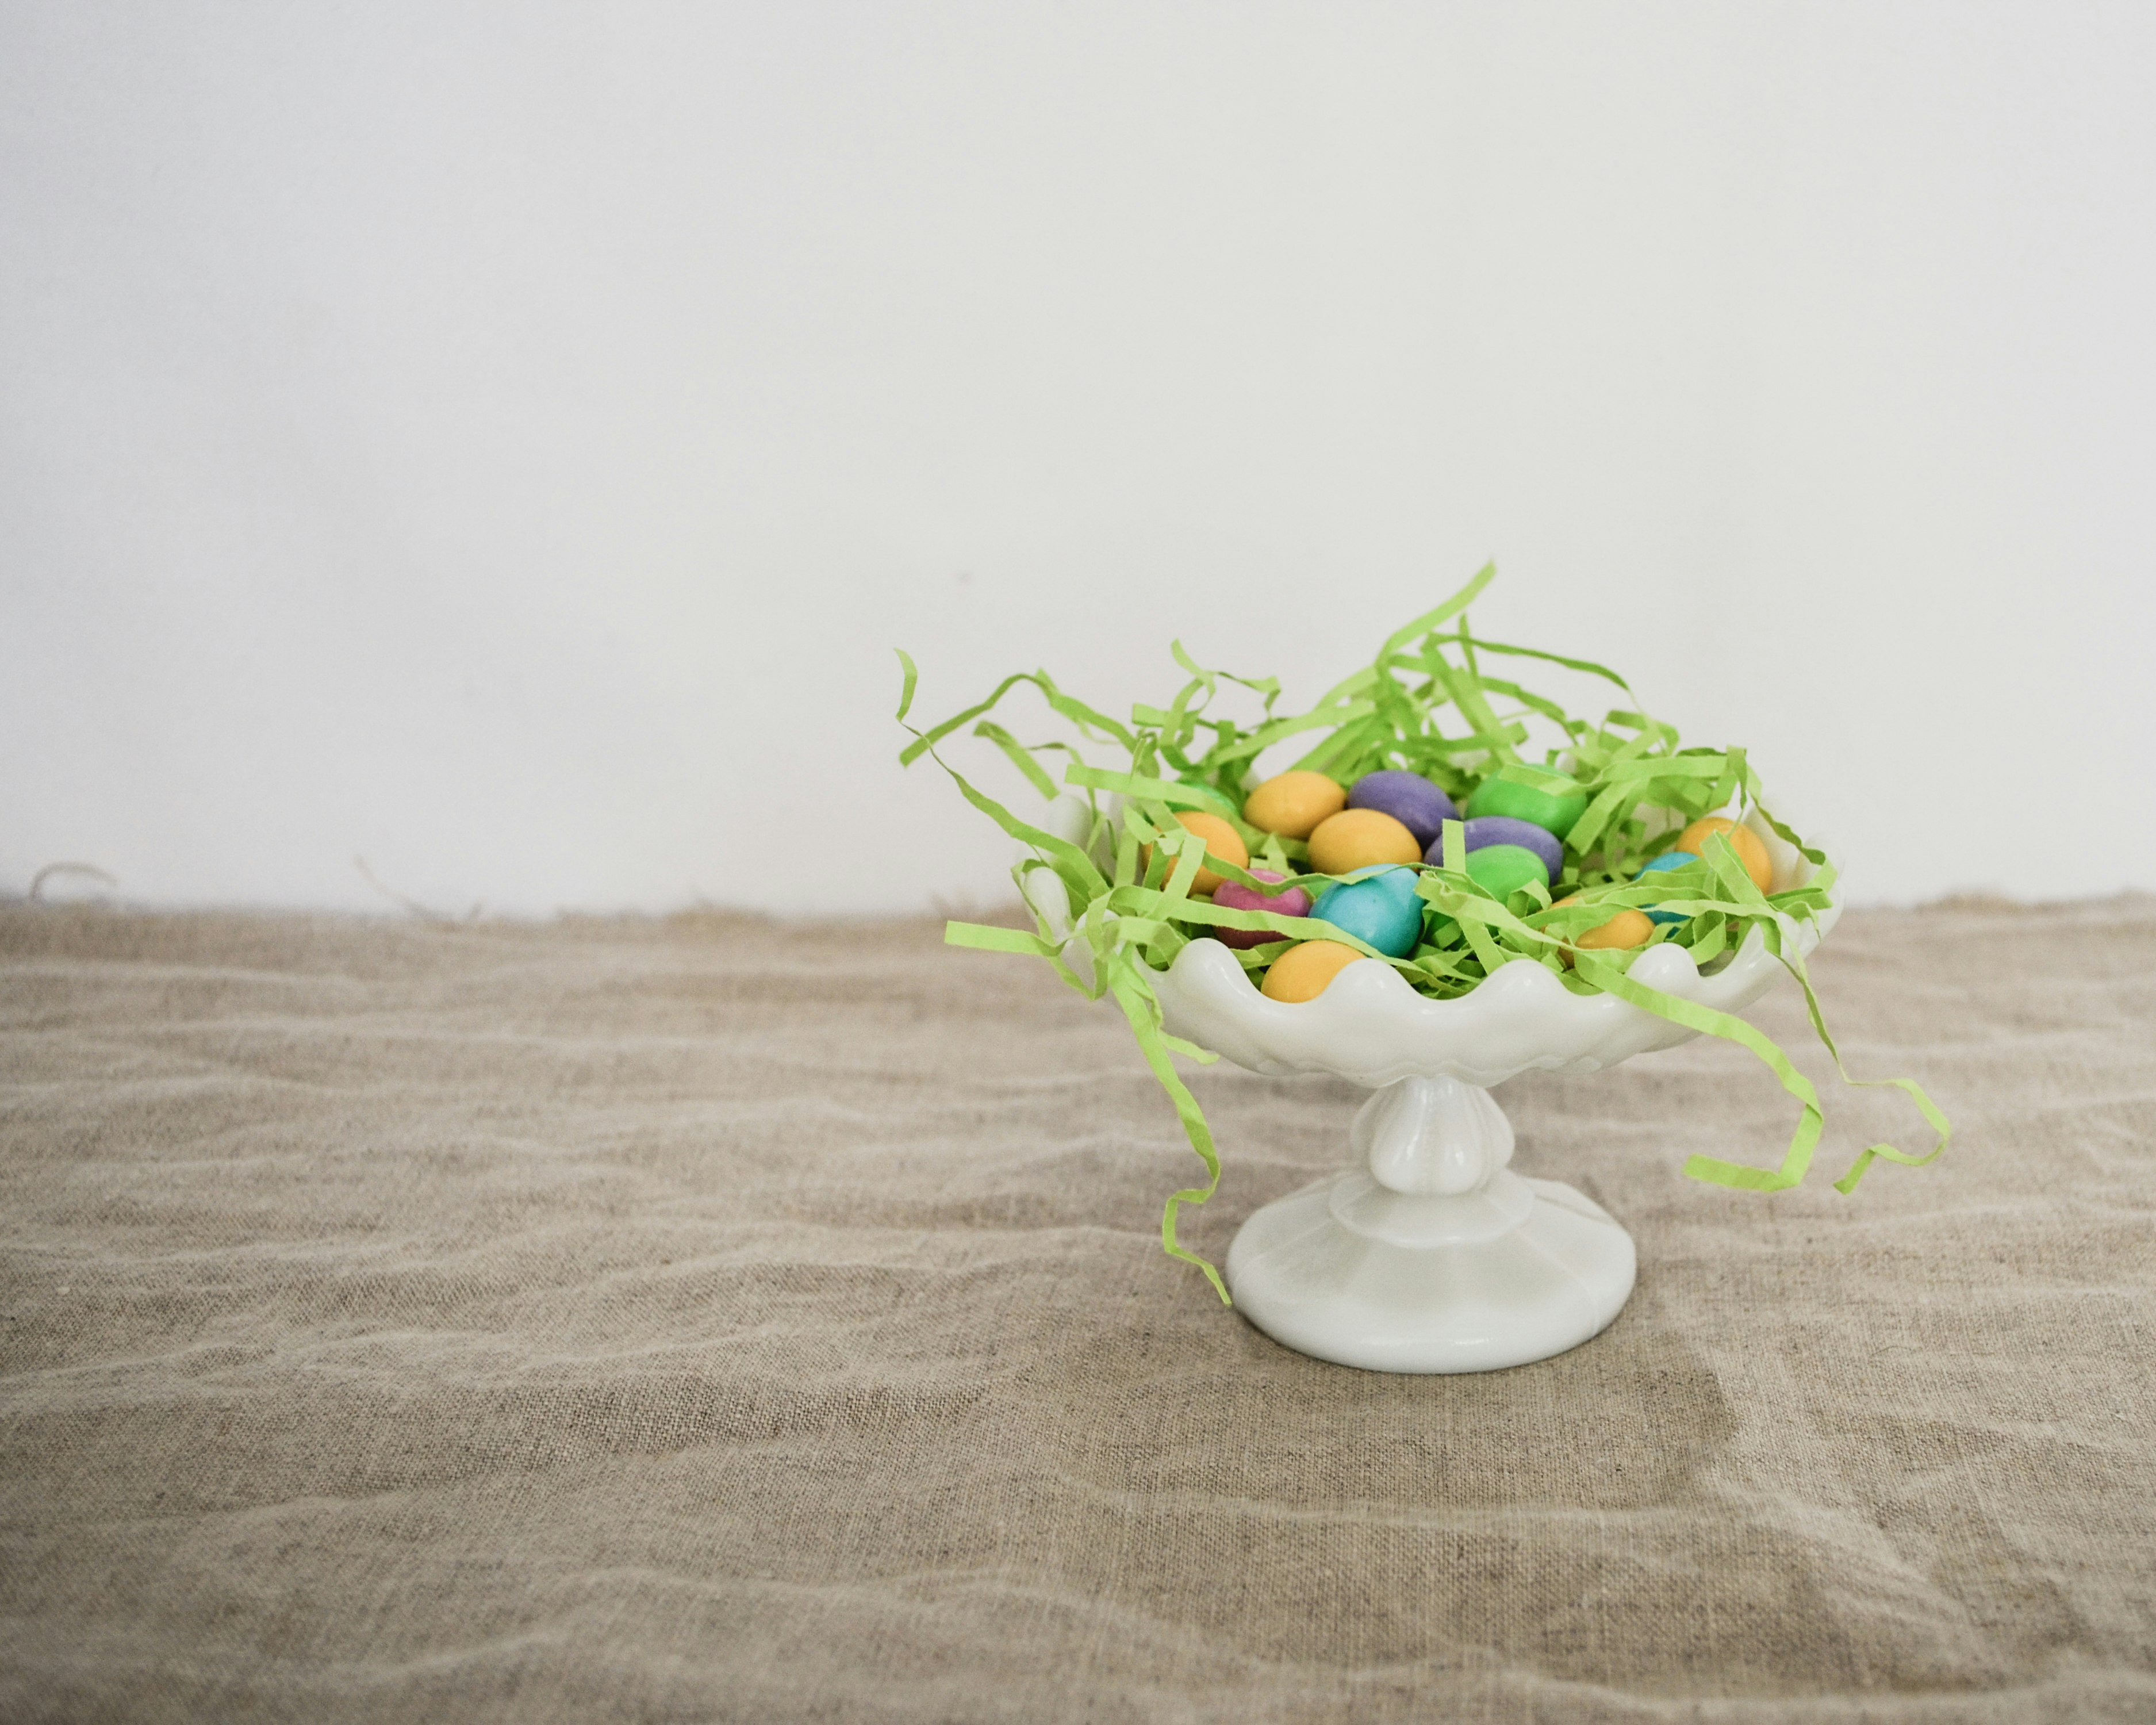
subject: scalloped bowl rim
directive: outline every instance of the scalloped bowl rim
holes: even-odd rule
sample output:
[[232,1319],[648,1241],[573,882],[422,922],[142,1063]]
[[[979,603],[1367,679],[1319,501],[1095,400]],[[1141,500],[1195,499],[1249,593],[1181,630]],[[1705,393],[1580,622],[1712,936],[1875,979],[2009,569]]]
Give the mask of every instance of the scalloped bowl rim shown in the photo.
[[[1186,945],[1167,969],[1151,977],[1168,1032],[1267,1076],[1326,1073],[1374,1087],[1410,1076],[1449,1076],[1486,1087],[1531,1069],[1581,1074],[1602,1070],[1639,1054],[1677,1045],[1702,1034],[1606,993],[1574,993],[1543,965],[1525,959],[1507,964],[1467,993],[1448,1000],[1421,995],[1391,967],[1371,962],[1348,965],[1313,1001],[1290,1004],[1266,999],[1231,950],[1215,940],[1197,939]],[[1703,975],[1687,949],[1667,945],[1648,948],[1634,961],[1629,974],[1661,992],[1732,1014],[1751,1004],[1787,972],[1754,927],[1723,967]],[[1745,820],[1768,845],[1776,891],[1802,882],[1814,871],[1754,814]],[[1809,956],[1840,919],[1839,896],[1815,921],[1785,918],[1785,932],[1800,956]],[[1090,973],[1090,952],[1074,940],[1065,956]]]

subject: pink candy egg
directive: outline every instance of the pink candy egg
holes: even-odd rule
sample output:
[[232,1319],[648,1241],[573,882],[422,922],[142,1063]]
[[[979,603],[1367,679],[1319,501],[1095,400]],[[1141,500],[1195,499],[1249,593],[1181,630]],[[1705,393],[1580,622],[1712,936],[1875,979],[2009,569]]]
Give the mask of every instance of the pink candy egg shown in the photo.
[[[1309,916],[1312,901],[1308,891],[1297,886],[1270,898],[1235,881],[1224,881],[1213,894],[1213,902],[1221,908],[1265,911],[1296,918]],[[1269,931],[1221,928],[1212,931],[1219,940],[1232,947],[1248,948],[1286,937]],[[1256,879],[1276,882],[1286,877],[1276,872],[1253,868],[1248,871]]]

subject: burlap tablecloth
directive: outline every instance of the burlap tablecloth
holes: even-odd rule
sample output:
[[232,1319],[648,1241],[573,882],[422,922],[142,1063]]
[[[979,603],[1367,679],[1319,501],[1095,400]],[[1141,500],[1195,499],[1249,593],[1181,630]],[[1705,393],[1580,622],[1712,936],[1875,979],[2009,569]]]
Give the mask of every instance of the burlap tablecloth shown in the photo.
[[[1792,1106],[1748,1055],[1699,1043],[1589,1078],[1526,1077],[1502,1087],[1525,1171],[1573,1179],[1633,1230],[1639,1290],[1604,1337],[1557,1361],[1481,1378],[1389,1378],[1313,1363],[1258,1336],[1158,1249],[1158,1201],[1195,1167],[1121,1021],[1024,961],[942,949],[931,922],[790,927],[736,917],[465,927],[232,915],[154,916],[18,906],[0,914],[5,1325],[0,1327],[0,1715],[9,1720],[2008,1720],[2156,1719],[2156,903],[2132,899],[2030,912],[1980,905],[1849,917],[1816,968],[1854,1065],[1920,1076],[1961,1129],[1940,1166],[1876,1168],[1853,1199],[1827,1189],[1865,1130],[1922,1136],[1893,1092],[1842,1092],[1814,1186],[1765,1199],[1683,1180],[1688,1151],[1778,1158]],[[1357,1091],[1211,1068],[1196,1080],[1230,1162],[1225,1189],[1189,1234],[1216,1255],[1250,1209],[1339,1164]],[[1753,1016],[1798,1047],[1801,1008],[1786,986]]]

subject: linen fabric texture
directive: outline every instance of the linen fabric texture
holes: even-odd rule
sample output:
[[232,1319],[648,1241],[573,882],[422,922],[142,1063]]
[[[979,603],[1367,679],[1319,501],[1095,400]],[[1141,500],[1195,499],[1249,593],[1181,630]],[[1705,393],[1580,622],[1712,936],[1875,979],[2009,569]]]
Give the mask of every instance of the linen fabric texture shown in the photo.
[[[19,906],[0,912],[0,1717],[13,1721],[1889,1721],[2156,1720],[2156,901],[2138,897],[2030,911],[1979,901],[1847,916],[1813,967],[1854,1070],[1917,1076],[1958,1124],[1947,1158],[1920,1172],[1879,1164],[1850,1199],[1827,1185],[1870,1137],[1927,1142],[1898,1093],[1840,1088],[1785,983],[1752,1013],[1822,1085],[1830,1134],[1806,1188],[1766,1198],[1684,1180],[1687,1154],[1778,1158],[1793,1105],[1747,1054],[1703,1041],[1585,1078],[1531,1074],[1501,1087],[1524,1172],[1573,1182],[1635,1234],[1640,1281],[1614,1327],[1568,1356],[1483,1377],[1383,1377],[1312,1362],[1260,1336],[1158,1248],[1159,1201],[1198,1168],[1117,1013],[1067,992],[1037,963],[945,949],[927,921],[793,925],[734,916],[464,925]],[[1228,1161],[1224,1187],[1184,1236],[1216,1261],[1249,1211],[1341,1166],[1358,1090],[1332,1080],[1269,1081],[1220,1065],[1193,1076]]]

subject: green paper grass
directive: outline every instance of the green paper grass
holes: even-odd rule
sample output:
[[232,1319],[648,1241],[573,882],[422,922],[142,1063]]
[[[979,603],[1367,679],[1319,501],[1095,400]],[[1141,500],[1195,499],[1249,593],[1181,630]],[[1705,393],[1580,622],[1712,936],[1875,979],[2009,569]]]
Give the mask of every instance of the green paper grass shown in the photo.
[[[1605,992],[1691,1030],[1738,1043],[1764,1063],[1801,1109],[1780,1164],[1772,1169],[1695,1155],[1684,1173],[1712,1183],[1766,1193],[1795,1187],[1806,1174],[1825,1121],[1816,1090],[1772,1040],[1743,1020],[1635,982],[1628,973],[1639,951],[1581,951],[1573,942],[1621,907],[1653,906],[1685,919],[1658,927],[1649,945],[1681,944],[1703,970],[1727,959],[1753,928],[1801,987],[1812,1025],[1845,1083],[1887,1083],[1906,1091],[1938,1136],[1922,1156],[1872,1143],[1834,1185],[1848,1194],[1875,1159],[1921,1167],[1946,1148],[1949,1122],[1912,1080],[1855,1081],[1843,1066],[1794,941],[1799,926],[1828,906],[1837,873],[1826,856],[1762,808],[1771,829],[1815,866],[1812,880],[1791,891],[1762,895],[1726,839],[1716,836],[1700,860],[1635,884],[1636,873],[1700,815],[1758,808],[1759,783],[1743,749],[1681,747],[1676,728],[1650,716],[1622,676],[1591,661],[1474,636],[1466,610],[1496,575],[1492,565],[1446,601],[1389,636],[1374,660],[1299,715],[1278,715],[1279,683],[1203,669],[1175,642],[1172,655],[1189,679],[1167,707],[1137,704],[1125,724],[1065,694],[1045,671],[1009,676],[984,701],[923,732],[908,724],[918,673],[906,653],[898,720],[911,735],[900,762],[934,758],[970,803],[1031,853],[1013,871],[1038,932],[951,922],[949,944],[1040,957],[1073,988],[1119,1005],[1205,1169],[1206,1183],[1172,1194],[1161,1219],[1163,1249],[1203,1271],[1224,1302],[1229,1296],[1215,1268],[1178,1242],[1178,1214],[1218,1189],[1221,1165],[1208,1124],[1171,1056],[1208,1063],[1218,1056],[1166,1033],[1152,980],[1190,940],[1214,927],[1264,932],[1279,938],[1236,953],[1254,978],[1296,941],[1327,938],[1395,968],[1419,992],[1440,999],[1465,994],[1504,963],[1540,963],[1576,993]],[[1405,959],[1384,956],[1329,922],[1217,906],[1191,891],[1199,865],[1273,896],[1300,884],[1316,894],[1339,877],[1306,871],[1306,845],[1255,829],[1240,818],[1259,757],[1301,738],[1311,745],[1298,758],[1266,771],[1316,770],[1347,786],[1379,768],[1422,773],[1460,803],[1492,776],[1588,801],[1567,839],[1561,878],[1499,900],[1465,874],[1457,824],[1447,824],[1438,865],[1423,865],[1417,892],[1427,903],[1423,943]],[[1082,793],[1090,816],[1086,837],[1075,844],[1014,814],[945,762],[936,745],[967,726],[1001,750],[1045,799],[1065,788]],[[1516,660],[1553,664],[1607,682],[1625,699],[1592,724],[1505,674]],[[1178,809],[1217,814],[1237,828],[1257,865],[1290,877],[1268,883],[1214,859],[1173,818]],[[1021,685],[1034,689],[1074,737],[1027,745],[988,716]],[[1213,710],[1228,685],[1250,692],[1262,706],[1250,724]],[[1091,955],[1090,983],[1064,957],[1073,940]],[[1068,934],[1040,908],[1056,894],[1067,906]],[[1554,738],[1534,761],[1522,756],[1537,732]]]

